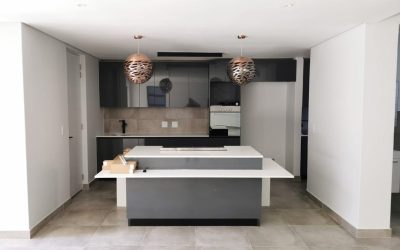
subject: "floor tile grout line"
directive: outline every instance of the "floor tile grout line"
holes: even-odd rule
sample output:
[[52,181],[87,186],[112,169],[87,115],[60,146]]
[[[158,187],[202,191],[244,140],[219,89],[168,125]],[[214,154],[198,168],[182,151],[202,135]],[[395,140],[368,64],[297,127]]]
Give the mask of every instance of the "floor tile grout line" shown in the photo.
[[108,212],[104,217],[102,221],[99,226],[101,226],[99,227],[103,226],[103,224],[108,216],[113,212],[113,209],[109,209],[111,210],[108,210]]
[[94,237],[97,231],[99,230],[100,226],[98,226],[94,232],[90,237],[90,238],[87,242],[83,247],[83,249],[87,247],[88,247],[88,246]]
[[306,247],[306,248],[310,250],[311,249],[311,245],[310,247],[309,244],[306,243],[306,242],[296,230],[294,227],[294,225],[288,225],[289,228],[292,233],[297,236],[298,240],[299,238],[301,242],[303,242]]
[[248,244],[251,248],[252,249],[254,249],[252,243],[251,245],[251,241],[248,236],[248,232],[247,228],[243,228],[245,235],[246,240]]

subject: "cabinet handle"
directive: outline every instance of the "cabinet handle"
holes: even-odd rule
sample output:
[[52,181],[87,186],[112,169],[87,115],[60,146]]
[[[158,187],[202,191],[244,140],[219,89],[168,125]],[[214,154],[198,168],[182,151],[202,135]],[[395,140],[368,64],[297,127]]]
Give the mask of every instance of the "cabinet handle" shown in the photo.
[[398,160],[394,160],[396,161],[393,161],[393,163],[398,163]]
[[73,137],[74,136],[69,136],[69,139],[72,139]]

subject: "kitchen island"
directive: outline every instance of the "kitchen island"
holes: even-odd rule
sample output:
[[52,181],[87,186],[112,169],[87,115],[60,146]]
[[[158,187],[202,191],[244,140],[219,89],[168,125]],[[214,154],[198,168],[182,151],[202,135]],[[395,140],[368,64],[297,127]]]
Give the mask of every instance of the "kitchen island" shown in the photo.
[[[263,156],[250,146],[227,146],[220,148],[166,149],[159,146],[138,146],[125,155],[125,159],[138,161],[139,169],[132,174],[111,174],[105,170],[99,173],[95,178],[113,178],[126,179],[126,198],[127,214],[129,225],[259,225],[261,214],[261,178],[271,178],[271,171],[262,170],[263,166]],[[293,177],[288,173],[275,169],[276,177]]]

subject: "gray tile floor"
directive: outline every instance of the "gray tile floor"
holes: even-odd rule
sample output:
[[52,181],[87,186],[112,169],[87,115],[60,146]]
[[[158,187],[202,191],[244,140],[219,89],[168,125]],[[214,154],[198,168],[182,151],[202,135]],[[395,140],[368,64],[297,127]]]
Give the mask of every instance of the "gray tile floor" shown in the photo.
[[390,239],[355,239],[337,225],[319,209],[317,205],[307,197],[305,190],[305,183],[296,182],[292,180],[273,180],[271,186],[271,207],[263,210],[262,222],[260,227],[127,227],[126,210],[115,208],[115,182],[105,181],[96,182],[90,191],[83,191],[75,197],[70,205],[53,219],[31,240],[12,240],[0,239],[0,249],[96,249],[169,250],[280,250],[284,249],[291,250],[329,250],[395,249],[400,250],[400,196],[394,196],[392,204],[393,210],[393,216],[392,223],[395,235]]

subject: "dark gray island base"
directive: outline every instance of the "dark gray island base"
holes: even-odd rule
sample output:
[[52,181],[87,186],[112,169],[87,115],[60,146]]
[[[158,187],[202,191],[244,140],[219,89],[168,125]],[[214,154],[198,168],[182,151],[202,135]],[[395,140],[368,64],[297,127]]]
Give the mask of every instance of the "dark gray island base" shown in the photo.
[[261,179],[219,179],[215,178],[211,179],[166,179],[127,179],[127,214],[130,225],[244,225],[259,225],[261,213]]
[[[130,226],[144,225],[148,226],[161,225],[227,225],[231,226],[236,225],[240,226],[247,225],[257,226],[260,222],[261,212],[261,178],[224,178],[220,176],[213,178],[127,178],[126,182],[127,212],[128,221]],[[188,156],[182,157],[173,157],[173,153],[165,153],[168,157],[159,156],[151,157],[142,157],[139,150],[136,155],[133,149],[126,157],[130,160],[138,160],[139,169],[145,168],[150,171],[156,169],[199,169],[206,170],[226,169],[239,170],[262,169],[262,156],[244,158],[235,156],[231,157],[227,156],[217,158],[213,155],[209,157],[204,156],[204,153],[200,153],[201,157],[184,152]],[[175,152],[178,156],[182,152]]]

